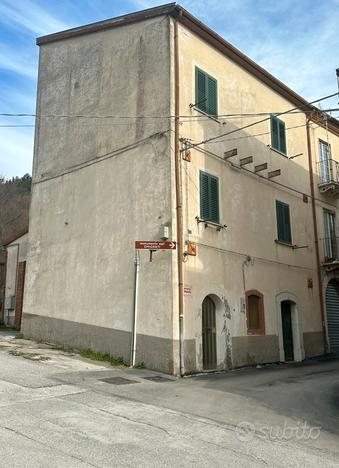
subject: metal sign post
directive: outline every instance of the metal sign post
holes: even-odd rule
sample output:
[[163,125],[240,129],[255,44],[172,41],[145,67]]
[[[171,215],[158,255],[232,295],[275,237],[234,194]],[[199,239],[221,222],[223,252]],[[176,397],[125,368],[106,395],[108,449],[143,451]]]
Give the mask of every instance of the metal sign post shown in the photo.
[[131,351],[130,366],[133,367],[135,366],[136,348],[136,343],[137,323],[138,301],[138,290],[139,280],[140,258],[139,251],[135,249],[135,254],[134,263],[135,267],[134,284],[134,290],[133,313],[132,334],[131,347]]
[[138,291],[139,281],[140,259],[140,250],[150,250],[150,261],[152,261],[152,253],[161,250],[176,250],[176,242],[168,241],[135,241],[135,252],[134,263],[135,267],[134,282],[134,289],[133,312],[132,332],[131,345],[131,349],[130,366],[134,368],[136,361],[136,350],[137,328],[138,304]]

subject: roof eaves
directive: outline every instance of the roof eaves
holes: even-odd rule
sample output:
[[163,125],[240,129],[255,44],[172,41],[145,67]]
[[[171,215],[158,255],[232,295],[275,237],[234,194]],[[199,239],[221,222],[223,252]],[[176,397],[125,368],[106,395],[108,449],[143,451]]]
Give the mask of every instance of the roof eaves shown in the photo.
[[14,242],[16,240],[28,233],[28,229],[27,227],[21,230],[22,231],[17,231],[16,234],[11,236],[12,237],[7,238],[3,244],[4,247],[6,247],[10,244]]
[[93,23],[59,32],[39,37],[36,40],[37,45],[41,45],[69,38],[100,31],[129,24],[163,15],[169,15],[176,16],[181,8],[176,2],[159,6],[128,14],[106,20]]

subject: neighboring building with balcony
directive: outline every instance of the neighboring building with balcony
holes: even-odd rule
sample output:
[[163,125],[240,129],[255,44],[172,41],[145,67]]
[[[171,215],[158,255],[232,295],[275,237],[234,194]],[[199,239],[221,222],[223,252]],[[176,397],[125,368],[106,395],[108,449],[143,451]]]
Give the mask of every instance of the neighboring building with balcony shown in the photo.
[[[323,114],[175,3],[40,38],[40,57],[37,110],[38,115],[34,159],[27,270],[22,330],[25,335],[66,345],[120,355],[129,362],[136,292],[138,307],[136,361],[170,373],[180,372],[179,348],[185,373],[280,361],[296,361],[325,352],[329,334],[331,349],[336,350],[336,323],[339,313],[337,254],[335,250],[337,200],[333,189],[324,190],[324,172],[339,150],[339,121]],[[166,237],[177,242],[178,251],[155,252],[150,263],[147,252],[140,252],[139,289],[135,291],[134,241],[139,240],[160,240]],[[183,314],[183,334],[180,338],[179,323]]]
[[318,174],[320,179],[319,186],[321,192],[324,193],[329,192],[335,195],[339,195],[339,162],[334,159],[332,153],[332,149],[329,143],[320,139],[319,140],[319,160],[317,164],[318,168]]

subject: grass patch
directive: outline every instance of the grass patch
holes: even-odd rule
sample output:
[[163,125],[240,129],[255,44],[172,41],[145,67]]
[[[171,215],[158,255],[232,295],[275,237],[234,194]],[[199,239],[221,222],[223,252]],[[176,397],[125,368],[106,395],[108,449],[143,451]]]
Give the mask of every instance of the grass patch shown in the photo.
[[30,339],[25,337],[22,332],[19,333],[13,338],[17,339],[21,339],[30,340]]
[[124,361],[122,357],[114,357],[109,354],[105,354],[98,352],[96,352],[90,349],[86,349],[79,352],[81,356],[92,360],[104,362],[108,362],[113,366],[123,366],[125,365]]
[[51,345],[50,343],[45,343],[51,346],[51,349],[63,352],[69,354],[80,354],[80,351],[70,347],[67,347],[55,345]]
[[139,362],[141,363],[136,363],[133,367],[137,369],[145,369],[145,365],[144,362]]

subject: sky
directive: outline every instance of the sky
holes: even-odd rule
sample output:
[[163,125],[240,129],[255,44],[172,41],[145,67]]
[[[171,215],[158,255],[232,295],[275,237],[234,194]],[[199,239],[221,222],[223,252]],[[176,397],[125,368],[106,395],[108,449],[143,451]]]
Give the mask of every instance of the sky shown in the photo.
[[[181,5],[263,67],[309,101],[337,92],[335,71],[339,66],[339,0],[181,0]],[[166,1],[138,0],[0,0],[0,113],[35,113],[38,48],[35,43],[36,37],[167,3]],[[34,127],[5,127],[1,125],[34,125],[34,118],[24,117],[0,117],[0,175],[11,177],[31,173],[34,135]],[[337,100],[323,101],[322,108],[336,107]]]

